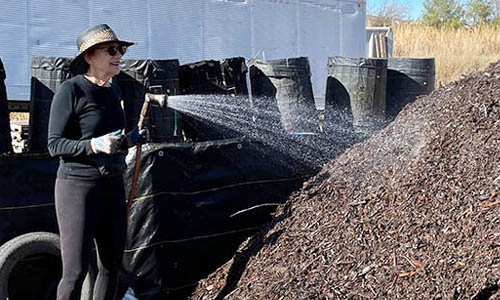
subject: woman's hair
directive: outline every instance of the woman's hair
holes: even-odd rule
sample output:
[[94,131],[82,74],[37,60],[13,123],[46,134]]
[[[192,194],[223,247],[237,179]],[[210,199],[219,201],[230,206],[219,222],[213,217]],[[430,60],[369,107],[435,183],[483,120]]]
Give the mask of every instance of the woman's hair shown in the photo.
[[[83,73],[86,73],[88,71],[89,67],[89,65],[84,56],[83,60],[82,69]],[[95,51],[97,47],[92,47],[86,51],[85,56],[90,55],[88,56],[93,56]]]

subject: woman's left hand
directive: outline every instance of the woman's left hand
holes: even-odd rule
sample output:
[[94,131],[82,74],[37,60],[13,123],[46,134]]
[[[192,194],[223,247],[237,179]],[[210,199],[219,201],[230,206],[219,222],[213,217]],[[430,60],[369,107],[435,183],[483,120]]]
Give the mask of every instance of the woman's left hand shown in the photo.
[[145,127],[141,129],[139,129],[137,125],[131,130],[131,131],[126,134],[126,138],[128,146],[131,147],[137,145],[146,143],[150,141],[150,137],[149,130]]

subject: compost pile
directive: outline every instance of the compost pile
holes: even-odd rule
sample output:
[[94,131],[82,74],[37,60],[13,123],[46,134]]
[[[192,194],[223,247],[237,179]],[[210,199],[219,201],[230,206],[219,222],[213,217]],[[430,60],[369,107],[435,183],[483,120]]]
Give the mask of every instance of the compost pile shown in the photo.
[[459,81],[444,86],[408,105],[390,125],[366,141],[355,145],[327,165],[284,205],[278,209],[274,221],[243,245],[233,259],[200,283],[191,299],[500,299],[500,62],[491,65],[486,70],[466,76]]

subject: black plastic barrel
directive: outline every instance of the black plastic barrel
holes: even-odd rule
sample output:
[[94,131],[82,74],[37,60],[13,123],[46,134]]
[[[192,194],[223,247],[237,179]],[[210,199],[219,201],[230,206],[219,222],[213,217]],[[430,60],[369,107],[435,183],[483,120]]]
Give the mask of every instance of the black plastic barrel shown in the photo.
[[[140,113],[144,100],[144,96],[149,86],[160,85],[166,90],[169,90],[170,95],[175,95],[179,94],[179,62],[177,59],[167,60],[122,60],[120,65],[121,69],[121,73],[113,78],[113,82],[117,84],[121,90],[124,103],[124,108],[127,122],[126,129],[128,131],[134,127],[138,122]],[[149,128],[152,141],[157,142],[174,142],[182,140],[182,122],[180,114],[171,108],[163,108],[150,106],[145,124]]]
[[220,62],[217,60],[206,60],[182,65],[181,64],[179,73],[181,94],[226,94],[226,89],[223,83],[223,79]]
[[[220,60],[205,60],[181,65],[179,73],[181,94],[186,95],[191,95],[195,94],[202,95],[248,95],[248,90],[246,80],[247,68],[244,57],[233,57]],[[240,135],[231,129],[203,119],[196,115],[183,115],[184,125],[184,131],[187,139],[195,141],[203,141],[230,138],[236,135]],[[217,96],[212,97],[207,97],[210,101],[217,100]],[[238,105],[236,100],[233,104]],[[201,100],[204,98],[197,98]]]
[[0,153],[12,152],[12,142],[10,132],[11,132],[10,127],[9,114],[7,98],[6,87],[4,82],[6,78],[6,74],[1,58],[0,60]]
[[389,58],[387,68],[388,68],[387,81],[387,107],[388,115],[393,118],[401,111],[404,106],[413,101],[419,96],[428,94],[435,88],[435,62],[434,58]]
[[284,129],[289,133],[296,132],[316,132],[318,127],[316,120],[316,112],[311,80],[311,73],[308,57],[299,57],[267,61],[255,60],[251,61],[250,66],[250,77],[252,88],[252,95],[259,96],[275,97],[281,117],[281,122]]
[[246,76],[248,70],[245,61],[244,57],[235,57],[231,58],[222,59],[220,64],[222,73],[223,83],[228,93],[236,95],[248,95],[248,90]]
[[231,94],[235,95],[244,94],[248,94],[246,79],[247,68],[243,57],[234,57],[221,60],[207,60],[181,65],[179,73],[181,94]]
[[354,126],[371,126],[380,124],[385,118],[386,98],[387,66],[387,59],[354,58],[337,56],[328,58],[328,73],[326,97],[325,102],[326,114],[328,114],[328,109],[333,107],[350,110],[352,114],[352,122]]
[[71,77],[69,69],[70,58],[34,56],[31,63],[31,82],[29,132],[28,140],[29,150],[33,152],[43,152],[47,151],[48,124],[51,104],[54,94],[61,84],[67,79]]

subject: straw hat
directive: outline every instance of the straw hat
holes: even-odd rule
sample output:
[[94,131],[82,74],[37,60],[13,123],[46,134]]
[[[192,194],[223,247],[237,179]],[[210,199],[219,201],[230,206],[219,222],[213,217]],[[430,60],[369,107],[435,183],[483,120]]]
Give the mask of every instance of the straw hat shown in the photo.
[[92,48],[101,44],[111,42],[117,42],[121,45],[129,47],[135,43],[119,40],[117,36],[110,27],[106,24],[101,24],[90,28],[81,33],[78,37],[76,41],[79,53],[70,63],[69,67],[71,72],[74,74],[81,74],[87,72],[88,65],[84,59],[84,55]]

